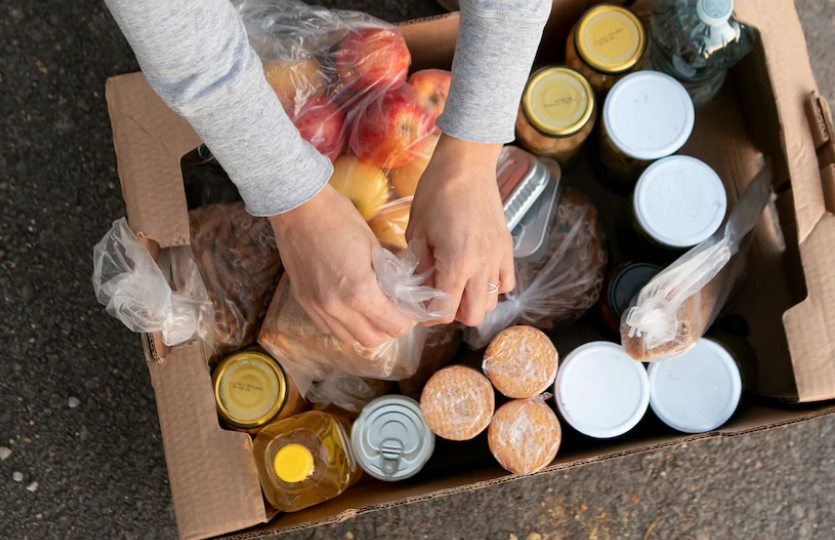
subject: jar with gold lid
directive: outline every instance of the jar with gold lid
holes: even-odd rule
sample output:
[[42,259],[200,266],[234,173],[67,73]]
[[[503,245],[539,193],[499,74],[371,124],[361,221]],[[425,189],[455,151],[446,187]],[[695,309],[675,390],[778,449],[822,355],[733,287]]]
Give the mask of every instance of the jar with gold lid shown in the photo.
[[626,74],[640,70],[645,62],[648,41],[645,26],[639,17],[629,9],[619,6],[605,4],[594,7],[587,11],[575,25],[569,33],[566,46],[566,65],[580,71],[589,81],[597,93],[604,93]]
[[307,409],[307,405],[296,386],[276,361],[259,349],[248,349],[234,354],[220,362],[213,375],[213,385],[218,413],[225,425],[234,430],[255,434],[267,425],[300,413]]
[[546,67],[535,72],[530,78],[525,88],[516,122],[516,134],[523,147],[540,156],[553,157],[564,167],[576,155],[594,127],[597,111],[595,95],[589,81],[578,71],[565,67]]

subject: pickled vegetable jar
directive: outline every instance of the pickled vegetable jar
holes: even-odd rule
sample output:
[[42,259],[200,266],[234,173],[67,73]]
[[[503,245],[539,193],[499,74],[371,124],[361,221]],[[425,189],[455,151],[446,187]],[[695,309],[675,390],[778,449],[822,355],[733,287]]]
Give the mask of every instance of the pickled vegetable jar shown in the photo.
[[575,25],[569,34],[566,46],[566,65],[578,70],[588,79],[597,93],[605,93],[619,80],[628,73],[640,70],[644,63],[647,46],[647,36],[645,28],[639,17],[628,9],[618,6],[604,4],[594,7],[585,13]]
[[593,129],[596,117],[596,100],[590,83],[583,75],[574,69],[563,67],[549,67],[538,70],[531,76],[525,88],[516,122],[516,130],[517,136],[523,146],[535,154],[555,158],[563,167],[575,156]]

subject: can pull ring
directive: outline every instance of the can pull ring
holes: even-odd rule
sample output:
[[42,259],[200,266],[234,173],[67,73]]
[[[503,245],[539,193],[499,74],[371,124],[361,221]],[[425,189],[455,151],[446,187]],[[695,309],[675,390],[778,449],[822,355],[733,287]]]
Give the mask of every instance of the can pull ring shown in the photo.
[[381,464],[382,473],[388,476],[393,476],[398,470],[400,462],[404,449],[403,442],[397,439],[389,438],[382,441],[380,446]]

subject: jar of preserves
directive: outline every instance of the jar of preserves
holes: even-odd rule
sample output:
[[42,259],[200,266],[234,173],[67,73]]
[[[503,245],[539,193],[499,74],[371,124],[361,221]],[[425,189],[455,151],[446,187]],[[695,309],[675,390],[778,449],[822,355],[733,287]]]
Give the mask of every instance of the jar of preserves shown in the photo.
[[516,134],[522,145],[535,154],[555,158],[563,167],[576,155],[594,127],[597,112],[595,96],[589,81],[578,71],[565,67],[549,67],[538,70],[531,76],[525,88],[516,121]]
[[254,435],[267,425],[300,413],[307,409],[307,405],[296,386],[276,361],[260,350],[252,349],[239,352],[223,360],[216,369],[213,375],[213,384],[218,413],[225,425],[232,429],[249,433]]
[[653,161],[672,155],[682,147],[690,136],[694,126],[695,114],[693,103],[685,88],[670,76],[658,72],[647,71],[628,75],[615,85],[607,97],[603,107],[601,136],[599,148],[599,163],[603,168],[603,175],[613,189],[628,192],[641,174]]
[[641,69],[646,59],[645,54],[647,50],[647,34],[642,21],[635,13],[626,8],[619,6],[604,4],[593,7],[584,14],[569,33],[566,46],[566,65],[579,71],[588,79],[595,91],[601,94],[606,92],[619,80],[627,74]]

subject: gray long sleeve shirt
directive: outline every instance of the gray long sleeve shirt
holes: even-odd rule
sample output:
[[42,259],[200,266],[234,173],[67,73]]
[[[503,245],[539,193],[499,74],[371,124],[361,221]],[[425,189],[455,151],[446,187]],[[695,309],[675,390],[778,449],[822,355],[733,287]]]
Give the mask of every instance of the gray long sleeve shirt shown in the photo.
[[[187,119],[237,185],[251,215],[266,216],[286,212],[308,201],[325,186],[332,172],[331,162],[300,137],[263,75],[260,59],[250,46],[242,20],[230,0],[104,0],[131,45],[150,84],[168,106]],[[436,124],[446,134],[464,140],[486,143],[504,143],[513,140],[517,107],[551,7],[551,0],[462,0],[458,40],[453,63],[453,80],[444,112]]]

